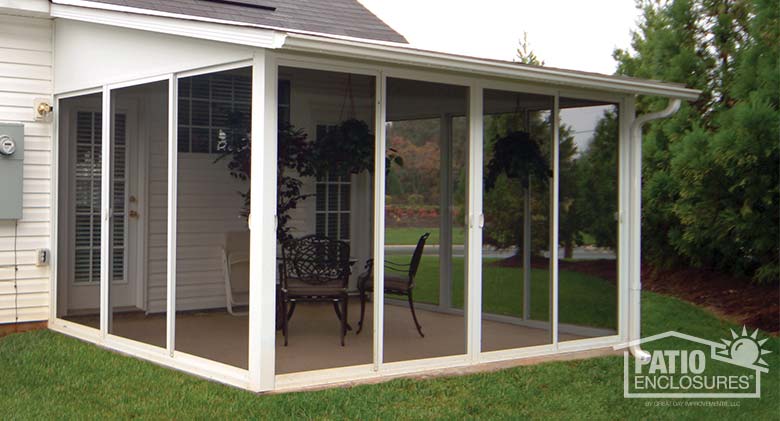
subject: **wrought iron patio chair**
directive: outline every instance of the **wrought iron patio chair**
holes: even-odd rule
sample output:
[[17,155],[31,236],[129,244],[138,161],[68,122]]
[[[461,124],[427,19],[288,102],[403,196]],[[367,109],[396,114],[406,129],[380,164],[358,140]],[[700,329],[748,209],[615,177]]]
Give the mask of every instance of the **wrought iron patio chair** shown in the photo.
[[248,310],[236,311],[235,307],[248,307],[249,303],[249,231],[242,232],[226,232],[224,245],[221,250],[222,254],[223,271],[226,301],[226,307],[230,315],[248,315]]
[[[413,299],[413,290],[415,286],[415,279],[421,259],[426,241],[429,237],[431,233],[425,233],[419,239],[409,264],[401,264],[385,260],[384,290],[385,294],[393,294],[407,297],[414,323],[420,336],[424,337],[421,326],[416,316]],[[369,294],[373,292],[374,285],[373,278],[373,259],[369,259],[366,263],[364,272],[358,278],[358,287],[361,303],[361,315],[357,332],[358,335],[362,329],[365,311],[365,305]]]
[[348,297],[347,288],[350,272],[350,248],[346,242],[315,235],[311,235],[297,239],[289,239],[282,244],[281,279],[282,283],[280,292],[282,324],[282,332],[284,336],[284,345],[287,346],[289,337],[288,324],[298,302],[332,302],[341,326],[341,346],[345,344],[345,336],[348,329],[347,320]]

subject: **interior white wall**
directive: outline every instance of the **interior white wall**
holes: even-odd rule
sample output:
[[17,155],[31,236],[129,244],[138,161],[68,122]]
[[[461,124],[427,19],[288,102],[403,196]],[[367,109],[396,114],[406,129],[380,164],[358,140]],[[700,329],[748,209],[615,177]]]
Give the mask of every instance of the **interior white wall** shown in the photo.
[[103,84],[119,82],[233,62],[252,59],[253,48],[233,44],[214,42],[204,40],[62,19],[56,19],[54,33],[54,93],[61,93],[96,87]]
[[[248,183],[237,180],[230,176],[226,159],[215,163],[216,155],[203,153],[178,153],[177,266],[176,311],[225,307],[224,275],[222,270],[221,249],[224,244],[226,231],[247,231],[246,219],[240,216],[244,200],[237,192],[248,190]],[[147,253],[149,257],[148,266],[147,303],[149,312],[166,311],[167,177],[167,124],[164,117],[167,112],[167,103],[161,94],[146,116],[153,133],[149,138],[148,181],[149,224]]]

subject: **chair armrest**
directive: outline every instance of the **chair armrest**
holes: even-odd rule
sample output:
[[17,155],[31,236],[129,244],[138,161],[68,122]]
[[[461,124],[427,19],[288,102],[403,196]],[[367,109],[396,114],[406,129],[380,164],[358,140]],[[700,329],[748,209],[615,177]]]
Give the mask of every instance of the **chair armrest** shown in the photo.
[[410,265],[408,264],[397,263],[390,261],[385,260],[384,264],[386,269],[397,270],[408,270],[408,269]]

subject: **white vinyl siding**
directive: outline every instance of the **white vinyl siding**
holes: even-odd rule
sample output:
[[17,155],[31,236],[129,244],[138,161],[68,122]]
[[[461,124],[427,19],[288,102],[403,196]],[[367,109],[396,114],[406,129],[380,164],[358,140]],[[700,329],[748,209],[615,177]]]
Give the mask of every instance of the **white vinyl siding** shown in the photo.
[[[51,266],[36,266],[36,248],[50,248],[51,214],[51,195],[52,123],[34,121],[33,102],[35,98],[51,98],[52,91],[51,20],[0,14],[0,105],[0,121],[25,124],[23,199],[23,214],[16,227],[16,221],[0,220],[0,323],[8,323],[47,320],[49,315],[49,291]],[[14,261],[19,267],[14,275]]]
[[[247,190],[248,184],[230,176],[226,159],[215,162],[215,155],[203,153],[178,153],[177,265],[177,311],[225,307],[225,301],[221,254],[225,231],[247,231],[246,219],[239,216],[243,206],[243,199],[237,192]],[[163,97],[150,99],[143,104],[144,111],[140,120],[149,122],[148,143],[148,237],[146,243],[148,260],[147,275],[147,310],[154,313],[164,311],[166,306],[167,176],[167,126],[160,116],[164,115],[167,105]]]

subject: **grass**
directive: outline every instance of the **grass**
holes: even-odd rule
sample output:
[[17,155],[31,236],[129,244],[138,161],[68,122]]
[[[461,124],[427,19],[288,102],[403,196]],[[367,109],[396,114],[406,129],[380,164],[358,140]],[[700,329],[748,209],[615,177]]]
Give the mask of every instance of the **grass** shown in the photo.
[[[528,417],[536,419],[558,418],[575,419],[777,419],[780,412],[780,340],[772,337],[764,347],[773,351],[764,358],[769,362],[770,373],[762,378],[762,399],[730,400],[739,407],[655,406],[654,401],[622,398],[623,357],[604,357],[580,361],[554,362],[466,376],[428,379],[400,379],[381,384],[299,393],[259,396],[117,354],[50,331],[37,331],[0,338],[0,411],[5,419],[213,419],[461,419],[465,418],[516,419]],[[734,326],[701,309],[679,300],[651,293],[643,293],[643,327],[645,336],[674,329],[713,340],[723,337]]]
[[[585,326],[615,329],[617,325],[617,292],[614,285],[600,278],[569,271],[559,271],[559,316],[561,322]],[[502,267],[492,264],[500,259],[483,259],[483,310],[490,313],[517,316],[521,316],[523,297],[522,268]],[[423,256],[418,271],[414,293],[416,302],[439,304],[439,261],[437,256]],[[531,318],[535,320],[549,321],[549,274],[547,270],[533,269],[531,287]],[[464,258],[453,258],[452,267],[453,281],[452,300],[455,307],[462,308],[464,296]],[[386,258],[396,262],[408,262],[411,256],[393,255]]]
[[[385,231],[385,244],[390,245],[416,245],[421,235],[427,231],[431,234],[429,238],[426,242],[426,245],[439,245],[439,228],[400,227],[388,228]],[[453,227],[453,244],[464,244],[464,232],[463,227],[456,227]]]

